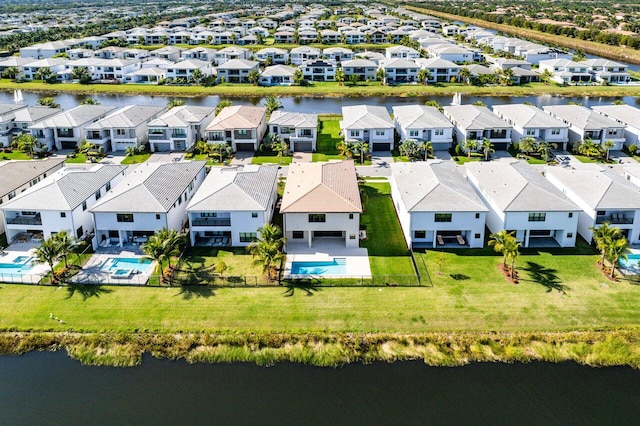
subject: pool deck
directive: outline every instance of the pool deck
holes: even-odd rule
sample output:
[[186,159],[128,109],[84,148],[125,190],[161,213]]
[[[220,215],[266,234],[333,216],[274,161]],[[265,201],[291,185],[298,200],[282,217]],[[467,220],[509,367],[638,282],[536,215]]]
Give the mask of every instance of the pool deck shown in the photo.
[[[343,240],[339,239],[334,240],[328,239],[325,241],[314,241],[313,247],[309,248],[306,244],[287,244],[287,254],[283,276],[285,278],[348,278],[352,277],[363,278],[371,278],[371,271],[369,262],[367,249],[363,248],[348,248],[344,246]],[[346,259],[346,273],[343,275],[330,275],[326,274],[318,275],[301,275],[291,274],[291,267],[293,262],[324,262],[331,261],[337,257]]]
[[132,258],[138,259],[143,257],[129,251],[123,250],[117,253],[97,253],[92,256],[78,273],[72,277],[70,281],[77,284],[125,285],[145,285],[155,270],[156,262],[152,262],[150,267],[144,272],[133,274],[127,277],[113,278],[111,272],[99,270],[107,259],[115,257]]
[[[0,268],[0,282],[15,283],[22,283],[37,284],[41,279],[45,275],[50,271],[49,266],[45,263],[35,263],[29,271],[29,273],[21,274],[3,274]],[[10,245],[4,249],[3,254],[0,254],[0,263],[11,263],[16,257],[25,256],[31,257],[35,256],[35,249],[40,245],[37,243],[26,242],[28,243],[15,243]]]

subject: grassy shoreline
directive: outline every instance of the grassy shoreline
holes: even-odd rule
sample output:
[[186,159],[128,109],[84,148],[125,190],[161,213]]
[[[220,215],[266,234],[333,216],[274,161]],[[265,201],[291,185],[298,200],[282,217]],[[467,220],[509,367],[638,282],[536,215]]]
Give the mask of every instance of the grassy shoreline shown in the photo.
[[377,83],[363,83],[355,87],[337,85],[337,83],[326,83],[308,86],[266,87],[243,84],[224,84],[211,87],[195,86],[177,86],[133,84],[112,85],[108,84],[95,84],[85,85],[70,83],[49,84],[38,82],[17,83],[4,79],[0,79],[0,91],[9,92],[19,89],[23,91],[54,95],[58,93],[68,93],[80,95],[139,95],[185,97],[211,96],[232,97],[264,97],[269,95],[305,97],[348,97],[393,96],[405,97],[416,96],[450,96],[456,93],[472,96],[515,96],[548,95],[569,97],[590,96],[620,97],[627,96],[640,96],[640,86],[563,86],[556,84],[535,83],[518,86],[475,86],[458,83],[449,83],[445,85],[418,85],[384,86]]
[[183,359],[190,363],[216,363],[249,362],[267,367],[279,362],[292,362],[321,367],[335,367],[354,362],[369,363],[376,361],[392,362],[410,360],[422,360],[429,366],[460,366],[475,362],[560,362],[571,361],[590,366],[629,366],[640,369],[640,331],[637,327],[607,330],[581,330],[562,332],[473,333],[469,332],[391,334],[387,333],[231,333],[214,334],[210,333],[132,333],[5,332],[0,334],[0,355],[18,355],[33,351],[49,351],[66,350],[70,357],[86,365],[129,367],[141,364],[144,352],[160,359]]
[[635,64],[640,64],[640,51],[617,46],[613,46],[586,40],[550,34],[530,29],[519,28],[509,25],[495,23],[476,18],[471,18],[459,15],[451,14],[430,9],[412,6],[405,6],[407,9],[452,21],[458,21],[498,31],[523,38],[534,40],[548,44],[561,46],[572,49],[580,49],[586,53],[595,55],[614,60],[620,60]]

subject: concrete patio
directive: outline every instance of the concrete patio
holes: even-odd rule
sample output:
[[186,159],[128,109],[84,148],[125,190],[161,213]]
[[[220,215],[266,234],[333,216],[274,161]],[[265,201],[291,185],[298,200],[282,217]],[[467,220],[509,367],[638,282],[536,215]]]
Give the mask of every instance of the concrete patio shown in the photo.
[[[363,248],[349,248],[345,247],[344,240],[335,238],[324,238],[320,239],[314,239],[311,249],[304,243],[287,243],[287,254],[283,278],[347,278],[351,277],[364,278],[371,278],[371,272],[367,249]],[[326,262],[332,260],[337,257],[346,259],[346,273],[343,275],[291,275],[292,262]]]
[[140,259],[143,257],[130,251],[121,249],[117,252],[106,252],[101,250],[92,256],[78,273],[71,278],[70,282],[77,284],[119,285],[145,285],[156,269],[156,262],[152,262],[145,272],[133,273],[131,275],[115,278],[111,272],[100,270],[106,261],[113,257],[136,259]]

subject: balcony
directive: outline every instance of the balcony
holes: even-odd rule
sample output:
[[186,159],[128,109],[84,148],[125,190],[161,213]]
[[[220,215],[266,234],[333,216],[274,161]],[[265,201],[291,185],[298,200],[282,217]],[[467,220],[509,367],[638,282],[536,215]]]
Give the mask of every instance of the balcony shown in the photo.
[[199,217],[191,220],[191,226],[219,226],[221,227],[226,226],[231,226],[231,222],[230,218],[205,218]]
[[21,216],[21,215],[10,218],[8,216],[6,219],[6,224],[19,225],[38,225],[38,226],[42,225],[42,222],[40,214],[33,216]]
[[249,131],[245,133],[241,133],[237,131],[234,131],[234,139],[239,140],[249,140],[253,139],[253,136],[251,131]]
[[151,140],[168,140],[167,133],[163,132],[161,133],[149,133],[148,137],[150,141]]
[[633,224],[634,220],[634,214],[625,215],[621,213],[611,213],[607,215],[598,215],[596,218],[596,224],[602,224],[606,222],[613,224]]

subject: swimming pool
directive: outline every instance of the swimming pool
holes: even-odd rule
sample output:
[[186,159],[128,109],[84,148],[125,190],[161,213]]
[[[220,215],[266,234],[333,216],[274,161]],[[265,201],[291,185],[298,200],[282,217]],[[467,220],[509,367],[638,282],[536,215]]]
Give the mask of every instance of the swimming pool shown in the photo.
[[119,270],[130,270],[134,272],[147,273],[152,263],[151,259],[139,258],[129,258],[113,257],[109,257],[102,265],[100,268],[100,271],[112,273]]
[[640,268],[639,264],[640,260],[640,254],[629,254],[627,260],[620,258],[619,261],[621,267],[631,273],[640,274]]
[[346,275],[346,258],[334,258],[329,261],[292,261],[291,268],[290,275]]
[[7,275],[11,274],[16,275],[21,275],[30,274],[33,267],[32,262],[35,258],[31,256],[17,256],[9,262],[4,263],[0,263],[0,274],[4,274]]

